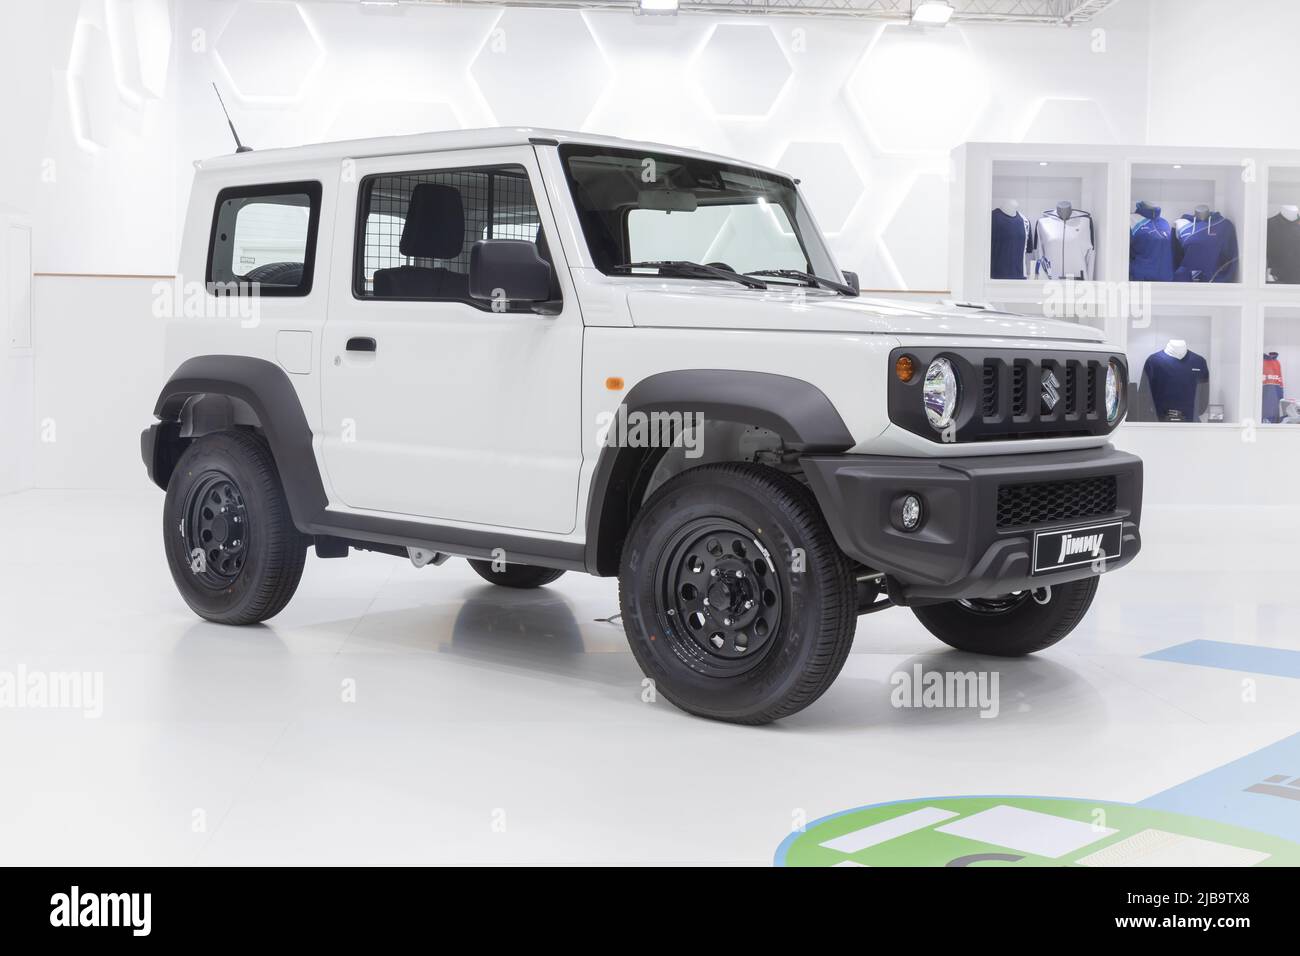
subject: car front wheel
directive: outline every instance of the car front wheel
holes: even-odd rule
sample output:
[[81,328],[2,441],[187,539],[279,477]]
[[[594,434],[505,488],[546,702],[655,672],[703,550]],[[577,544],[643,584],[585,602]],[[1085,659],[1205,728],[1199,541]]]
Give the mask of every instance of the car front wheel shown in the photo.
[[958,650],[987,655],[1011,657],[1022,656],[1042,650],[1060,641],[1074,629],[1090,607],[1098,586],[1099,577],[1093,577],[1032,591],[1026,590],[994,598],[970,599],[912,608],[914,615],[935,637]]
[[668,481],[640,508],[625,543],[620,567],[620,598],[624,625],[633,654],[659,695],[691,714],[737,723],[762,724],[793,714],[815,701],[833,683],[849,653],[856,625],[855,583],[851,563],[840,553],[810,492],[794,478],[772,469],[743,462],[697,466]]
[[240,625],[261,622],[279,613],[293,596],[303,572],[309,539],[295,529],[271,452],[259,438],[245,432],[221,432],[197,438],[183,453],[169,480],[164,506],[164,544],[171,575],[183,599],[198,616],[218,623]]

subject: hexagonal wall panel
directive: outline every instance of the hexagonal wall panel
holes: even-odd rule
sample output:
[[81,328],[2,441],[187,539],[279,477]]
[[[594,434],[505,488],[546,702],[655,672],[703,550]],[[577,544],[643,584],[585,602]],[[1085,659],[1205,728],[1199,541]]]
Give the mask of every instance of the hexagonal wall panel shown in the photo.
[[137,106],[146,98],[160,98],[164,95],[172,38],[168,0],[105,0],[104,15],[119,89],[126,99]]
[[1072,99],[1048,98],[1040,102],[1031,117],[1021,138],[1024,142],[1111,144],[1118,141],[1115,131],[1098,103],[1091,99]]
[[120,106],[116,93],[112,60],[107,37],[102,29],[83,20],[77,24],[74,32],[67,72],[67,92],[73,138],[83,150],[93,152],[112,145]]
[[901,153],[946,151],[965,140],[988,100],[987,83],[961,32],[953,28],[937,31],[910,27],[890,26],[882,30],[846,84],[845,93],[870,135],[883,151]]
[[609,81],[610,71],[580,12],[544,9],[509,8],[501,15],[469,69],[498,123],[505,125],[545,126],[580,129]]
[[755,118],[766,116],[793,73],[791,65],[769,26],[761,24],[720,24],[714,30],[695,61],[693,71],[696,82],[718,116]]
[[843,144],[830,142],[792,142],[786,148],[775,166],[800,180],[800,190],[806,196],[819,225],[826,233],[838,233],[843,227],[849,215],[861,198],[865,185]]
[[[940,290],[948,287],[945,224],[947,219],[949,186],[945,178],[937,173],[923,173],[917,175],[881,233],[881,242],[906,289]],[[936,239],[936,226],[940,232]]]
[[214,54],[224,68],[237,95],[248,101],[284,102],[298,99],[324,59],[324,50],[298,4],[284,0],[242,0],[216,41]]

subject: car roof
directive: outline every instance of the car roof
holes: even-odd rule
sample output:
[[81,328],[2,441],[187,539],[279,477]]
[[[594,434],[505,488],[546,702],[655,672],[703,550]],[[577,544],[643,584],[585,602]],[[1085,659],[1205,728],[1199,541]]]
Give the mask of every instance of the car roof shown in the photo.
[[690,157],[767,171],[785,177],[790,175],[759,164],[677,146],[632,140],[611,136],[553,129],[528,127],[494,127],[488,128],[433,132],[349,140],[226,154],[195,162],[196,168],[202,170],[243,170],[255,166],[355,159],[455,150],[534,144],[556,145],[570,143]]

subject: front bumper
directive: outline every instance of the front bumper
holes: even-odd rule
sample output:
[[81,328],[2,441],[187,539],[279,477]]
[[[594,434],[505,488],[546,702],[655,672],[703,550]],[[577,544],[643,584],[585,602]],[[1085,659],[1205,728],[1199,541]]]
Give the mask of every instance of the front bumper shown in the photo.
[[[1122,546],[1119,556],[1104,561],[1106,572],[1127,565],[1140,550],[1141,459],[1108,446],[1075,451],[938,459],[851,455],[809,455],[800,460],[839,548],[866,567],[886,573],[890,596],[898,603],[911,604],[990,596],[1085,578],[1097,573],[1089,564],[1038,575],[1031,574],[1035,532],[1121,522]],[[1114,503],[1104,512],[1027,524],[999,523],[999,490],[1004,486],[1062,482],[1114,476]],[[905,532],[896,523],[898,500],[908,493],[922,497],[925,517],[917,531]]]

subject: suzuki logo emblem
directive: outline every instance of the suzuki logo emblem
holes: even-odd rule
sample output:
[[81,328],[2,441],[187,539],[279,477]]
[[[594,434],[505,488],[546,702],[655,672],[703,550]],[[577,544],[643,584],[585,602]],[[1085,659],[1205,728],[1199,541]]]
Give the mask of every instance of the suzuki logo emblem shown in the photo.
[[1042,401],[1049,412],[1053,410],[1060,400],[1060,382],[1050,369],[1044,371],[1042,377]]

